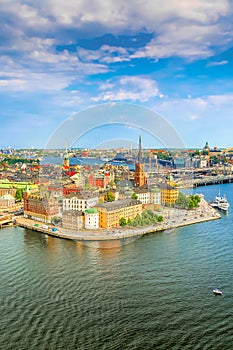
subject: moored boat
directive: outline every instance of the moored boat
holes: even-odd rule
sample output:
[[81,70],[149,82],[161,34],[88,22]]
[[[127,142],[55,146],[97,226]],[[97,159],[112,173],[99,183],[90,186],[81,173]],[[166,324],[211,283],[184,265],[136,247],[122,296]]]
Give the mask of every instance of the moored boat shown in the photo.
[[223,196],[220,195],[220,191],[219,194],[215,197],[215,201],[210,203],[212,207],[216,208],[225,212],[227,212],[229,208],[230,205],[229,204],[225,195]]

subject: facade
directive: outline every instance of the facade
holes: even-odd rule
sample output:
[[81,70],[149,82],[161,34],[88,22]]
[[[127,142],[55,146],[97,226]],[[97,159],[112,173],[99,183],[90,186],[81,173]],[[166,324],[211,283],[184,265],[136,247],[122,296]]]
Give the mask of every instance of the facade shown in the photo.
[[130,219],[133,220],[138,214],[141,215],[142,211],[142,204],[139,200],[131,199],[123,199],[125,200],[121,200],[100,204],[95,206],[99,213],[99,227],[103,228],[107,228],[120,227],[119,223],[121,218],[125,218],[126,220]]
[[150,204],[150,193],[148,189],[148,186],[144,187],[135,189],[135,194],[137,195],[137,199],[144,205],[146,205]]
[[11,195],[7,193],[0,197],[0,207],[4,207],[9,208],[13,207],[15,204],[15,198]]
[[105,173],[90,174],[87,181],[88,185],[90,185],[95,188],[104,189],[108,186],[111,181],[114,181],[114,173],[112,172],[103,172]]
[[0,196],[2,196],[8,193],[9,194],[13,196],[15,196],[17,189],[21,189],[26,190],[26,188],[28,188],[32,191],[34,191],[38,190],[38,186],[34,184],[30,184],[26,182],[12,182],[4,180],[6,181],[0,181]]
[[69,210],[62,213],[62,224],[63,228],[74,230],[78,230],[84,227],[84,217],[82,211],[74,210]]
[[153,186],[150,191],[150,203],[153,204],[155,210],[159,209],[161,205],[161,193],[160,189],[156,186]]
[[160,187],[161,195],[161,204],[169,206],[172,206],[176,201],[178,197],[178,189],[172,176],[173,175],[169,175],[168,174],[166,183],[158,184],[159,189]]
[[79,194],[75,195],[71,194],[63,198],[63,211],[72,210],[76,210],[85,211],[85,210],[94,206],[97,204],[99,199],[97,194],[88,192],[89,193],[82,192]]
[[134,183],[136,187],[140,187],[146,184],[147,180],[146,175],[144,168],[144,165],[139,162],[138,161],[135,165],[135,172],[134,179]]
[[93,208],[88,208],[90,209],[86,209],[84,213],[85,221],[85,229],[89,229],[93,230],[94,229],[98,229],[99,227],[99,214],[97,210]]
[[147,182],[147,180],[145,171],[144,166],[142,163],[142,151],[141,140],[141,136],[139,136],[139,149],[137,157],[137,161],[135,165],[134,183],[136,187],[140,187],[146,184]]
[[29,218],[47,223],[50,223],[53,216],[57,215],[59,211],[58,203],[55,199],[51,194],[47,193],[43,195],[39,193],[40,192],[30,194],[27,190],[23,195],[24,203],[24,216]]

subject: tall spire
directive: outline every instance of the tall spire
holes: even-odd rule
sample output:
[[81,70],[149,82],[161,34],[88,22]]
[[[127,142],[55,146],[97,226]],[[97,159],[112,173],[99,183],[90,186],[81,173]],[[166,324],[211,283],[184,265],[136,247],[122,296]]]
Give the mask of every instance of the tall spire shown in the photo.
[[138,162],[141,163],[142,158],[142,154],[141,139],[141,135],[139,135],[139,149],[137,159],[138,157]]

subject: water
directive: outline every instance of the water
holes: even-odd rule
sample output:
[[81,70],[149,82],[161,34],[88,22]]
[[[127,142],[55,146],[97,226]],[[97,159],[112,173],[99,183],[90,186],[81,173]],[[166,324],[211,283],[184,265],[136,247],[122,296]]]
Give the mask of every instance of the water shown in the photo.
[[[76,349],[80,350],[163,349],[233,349],[233,295],[232,276],[233,256],[232,251],[233,241],[232,215],[233,211],[233,184],[199,188],[195,191],[204,193],[211,201],[221,188],[221,194],[225,193],[231,204],[229,213],[218,220],[181,228],[174,231],[148,235],[118,249],[97,250],[74,242],[47,237],[38,233],[13,227],[0,230],[0,274],[1,278],[0,291],[0,349],[8,350],[23,350]],[[216,286],[223,291],[223,296],[215,296],[212,291]]]

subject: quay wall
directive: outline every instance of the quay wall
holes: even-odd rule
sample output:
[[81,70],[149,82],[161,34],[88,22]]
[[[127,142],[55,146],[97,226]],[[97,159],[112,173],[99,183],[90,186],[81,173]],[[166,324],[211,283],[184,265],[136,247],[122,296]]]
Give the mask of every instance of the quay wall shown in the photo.
[[169,230],[212,220],[220,219],[221,215],[202,198],[198,209],[190,210],[185,210],[180,217],[165,217],[164,222],[141,227],[124,227],[105,230],[106,229],[91,230],[69,231],[63,228],[58,227],[57,231],[53,233],[52,229],[54,226],[48,224],[48,229],[41,227],[41,222],[39,226],[35,226],[35,221],[21,217],[17,217],[15,222],[18,226],[43,233],[54,237],[79,241],[100,241],[119,240],[128,238],[139,237],[146,234],[160,232],[160,231]]

